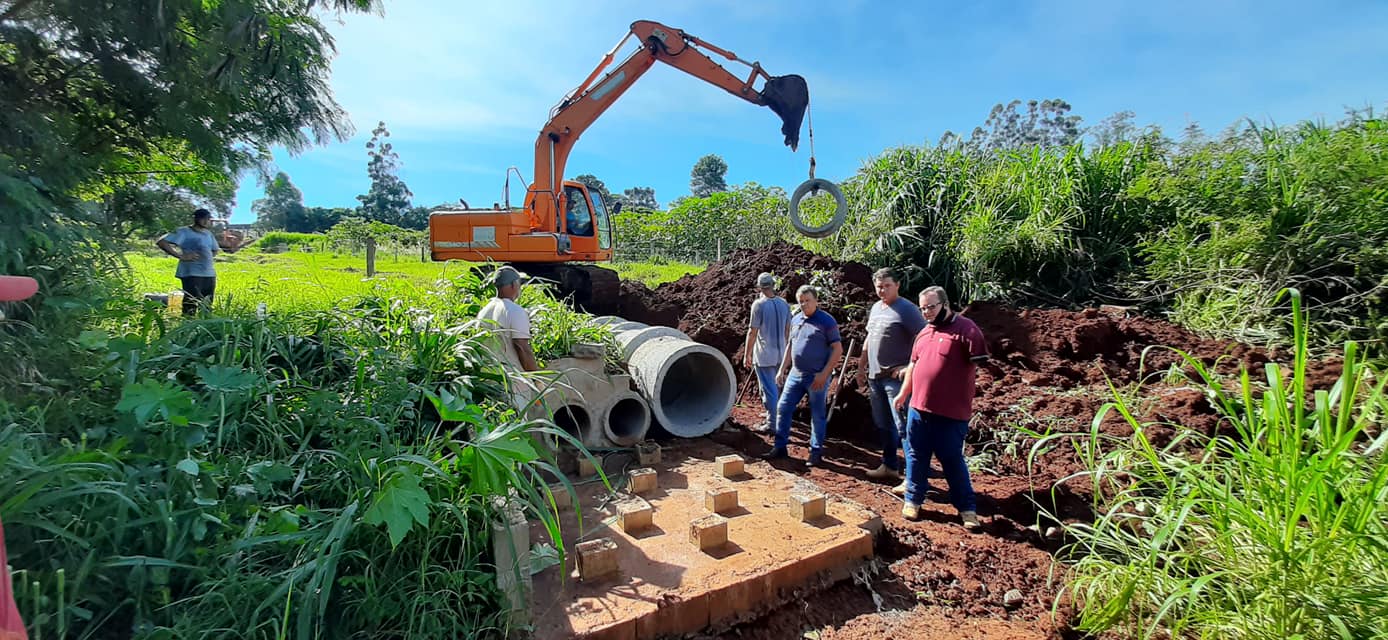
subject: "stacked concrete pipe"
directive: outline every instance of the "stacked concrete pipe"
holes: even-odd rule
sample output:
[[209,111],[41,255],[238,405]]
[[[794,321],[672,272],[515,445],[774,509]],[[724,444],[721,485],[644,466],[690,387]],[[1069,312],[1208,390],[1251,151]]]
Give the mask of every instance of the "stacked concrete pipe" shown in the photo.
[[632,377],[627,375],[608,375],[604,370],[605,355],[602,345],[576,345],[572,357],[557,359],[549,367],[561,375],[546,395],[545,403],[553,412],[555,424],[580,440],[589,448],[631,447],[643,440],[650,426],[651,413],[644,399],[632,389]]
[[731,364],[723,354],[710,346],[695,342],[682,332],[668,327],[655,327],[611,316],[596,319],[611,328],[621,349],[621,360],[649,407],[653,418],[670,434],[686,438],[703,436],[717,429],[729,416],[736,398],[736,378]]

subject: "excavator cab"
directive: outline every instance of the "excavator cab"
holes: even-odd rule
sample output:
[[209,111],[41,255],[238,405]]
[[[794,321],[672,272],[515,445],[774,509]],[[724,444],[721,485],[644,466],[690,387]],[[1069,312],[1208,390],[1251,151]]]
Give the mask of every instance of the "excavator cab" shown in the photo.
[[612,247],[611,224],[606,205],[599,193],[591,191],[582,183],[565,182],[562,206],[565,213],[556,220],[558,232],[567,234],[573,251],[582,252],[607,251]]

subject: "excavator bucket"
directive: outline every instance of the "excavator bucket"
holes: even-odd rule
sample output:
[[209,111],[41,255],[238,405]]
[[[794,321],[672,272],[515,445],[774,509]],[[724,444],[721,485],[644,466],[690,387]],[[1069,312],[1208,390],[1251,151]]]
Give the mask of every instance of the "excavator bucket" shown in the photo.
[[765,84],[761,93],[763,101],[783,120],[782,132],[785,137],[785,144],[795,151],[798,146],[801,124],[809,103],[807,82],[800,75],[788,75],[770,78]]

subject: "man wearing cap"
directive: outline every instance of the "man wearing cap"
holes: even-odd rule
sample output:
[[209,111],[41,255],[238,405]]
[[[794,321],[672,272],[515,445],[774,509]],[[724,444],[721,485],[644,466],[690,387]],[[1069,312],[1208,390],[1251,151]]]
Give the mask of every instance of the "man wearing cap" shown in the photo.
[[[898,448],[911,446],[905,432],[905,416],[893,407],[893,401],[900,390],[915,336],[927,325],[920,309],[913,303],[899,296],[899,284],[892,268],[883,268],[874,273],[873,282],[879,300],[870,310],[867,325],[867,338],[859,362],[859,383],[868,390],[872,416],[881,437],[882,453],[880,465],[866,474],[871,478],[896,480],[901,477],[902,465],[897,453]],[[904,481],[893,490],[899,495],[904,495],[906,487]]]
[[791,313],[789,305],[777,292],[776,278],[772,274],[763,272],[756,278],[756,286],[761,295],[751,304],[749,327],[744,348],[744,367],[755,372],[767,416],[765,422],[753,427],[755,431],[763,432],[771,430],[776,424],[779,393],[776,373],[784,357],[789,330]]
[[530,322],[526,310],[516,302],[521,288],[521,277],[519,272],[511,266],[503,266],[496,271],[495,278],[496,295],[478,312],[478,319],[489,324],[497,339],[492,346],[494,351],[519,371],[537,371],[538,367],[530,342]]
[[216,280],[213,256],[221,250],[210,228],[212,215],[209,210],[200,208],[194,212],[192,224],[178,229],[160,238],[156,243],[161,250],[179,260],[175,276],[180,279],[184,293],[181,311],[185,316],[210,308],[215,290]]

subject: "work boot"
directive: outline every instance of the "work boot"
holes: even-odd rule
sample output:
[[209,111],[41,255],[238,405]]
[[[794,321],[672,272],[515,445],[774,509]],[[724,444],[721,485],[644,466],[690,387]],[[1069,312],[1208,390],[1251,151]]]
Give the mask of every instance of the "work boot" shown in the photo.
[[806,466],[811,468],[823,465],[822,464],[822,454],[816,451],[812,451],[806,463]]
[[868,471],[866,475],[870,478],[878,480],[887,479],[896,479],[900,475],[898,471],[889,467],[884,464],[880,464],[878,467],[872,470]]
[[765,460],[775,460],[788,458],[788,454],[785,448],[774,448],[770,451],[762,455],[761,458]]
[[902,482],[895,486],[891,489],[892,493],[899,496],[905,496],[907,489],[907,483],[903,480]]
[[902,517],[909,521],[916,521],[920,519],[920,510],[919,506],[909,502],[906,502],[902,509]]
[[767,433],[771,431],[772,427],[770,423],[764,421],[756,424],[751,427],[751,431],[758,433]]
[[963,511],[960,514],[963,525],[965,529],[971,532],[978,532],[981,528],[981,523],[976,511]]

